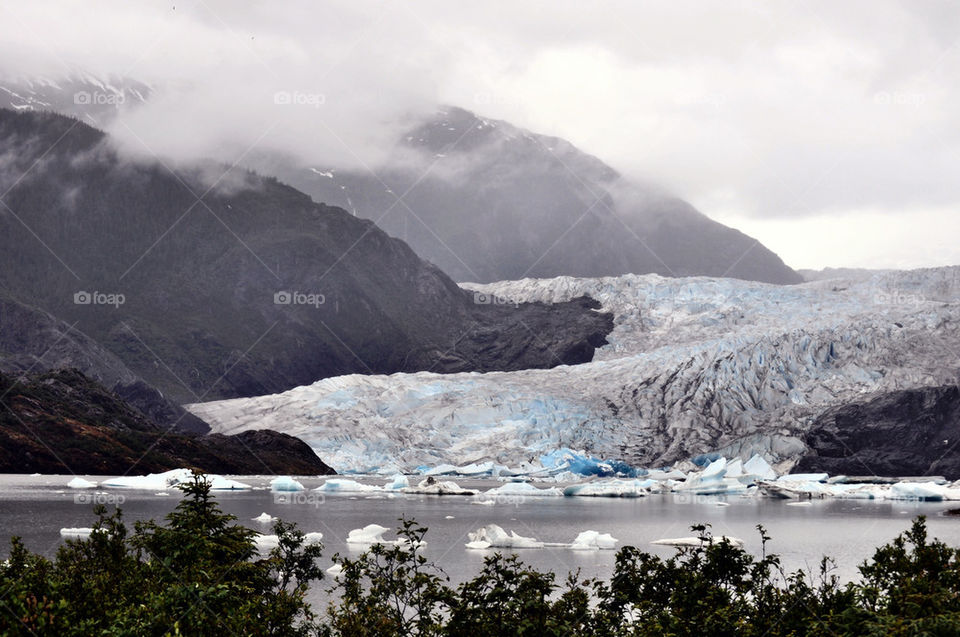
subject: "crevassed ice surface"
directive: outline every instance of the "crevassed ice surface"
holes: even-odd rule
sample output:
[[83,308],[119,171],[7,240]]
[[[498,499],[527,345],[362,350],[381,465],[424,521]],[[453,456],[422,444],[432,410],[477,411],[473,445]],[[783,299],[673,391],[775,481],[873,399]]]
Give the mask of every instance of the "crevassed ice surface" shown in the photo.
[[544,370],[443,375],[428,373],[334,377],[276,395],[192,405],[188,408],[223,434],[268,427],[302,438],[339,472],[410,470],[418,466],[492,461],[509,466],[537,465],[539,456],[564,446],[643,467],[665,466],[711,450],[745,458],[759,451],[786,469],[805,449],[798,437],[821,410],[874,392],[957,382],[960,362],[960,267],[882,273],[860,279],[835,279],[794,286],[778,286],[729,279],[697,278],[670,279],[655,275],[511,281],[465,287],[512,301],[558,302],[589,294],[615,315],[615,328],[591,363]]

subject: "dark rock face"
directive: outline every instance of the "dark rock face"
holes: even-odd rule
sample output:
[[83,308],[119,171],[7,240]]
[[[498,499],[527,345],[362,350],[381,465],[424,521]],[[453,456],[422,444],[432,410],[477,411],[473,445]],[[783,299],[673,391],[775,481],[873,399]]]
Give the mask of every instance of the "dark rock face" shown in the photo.
[[139,474],[164,471],[180,467],[193,467],[207,472],[241,474],[259,473],[334,474],[304,442],[287,435],[269,431],[250,431],[235,436],[213,435],[208,436],[167,431],[77,370],[58,370],[16,379],[0,373],[0,473],[22,473]]
[[589,361],[612,327],[612,316],[596,312],[586,298],[554,306],[480,304],[436,267],[419,259],[404,242],[389,237],[370,221],[358,219],[343,210],[314,203],[309,197],[272,179],[217,165],[200,165],[172,172],[157,162],[130,162],[114,155],[100,132],[72,119],[47,113],[0,111],[0,138],[5,160],[0,176],[4,207],[0,207],[0,287],[9,296],[58,317],[95,340],[150,386],[179,403],[275,393],[330,376],[352,373],[490,371],[548,367]]
[[0,371],[15,376],[25,373],[47,371],[67,367],[76,368],[87,377],[102,385],[154,422],[183,431],[204,432],[209,431],[209,426],[163,395],[130,370],[123,362],[79,330],[38,309],[22,304],[6,296],[0,290]]
[[805,440],[811,452],[800,460],[794,471],[824,471],[833,474],[899,476],[943,475],[950,479],[960,479],[960,389],[956,385],[891,392],[864,402],[831,409],[817,418]]
[[631,182],[610,167],[562,139],[530,133],[504,122],[484,119],[462,109],[448,107],[404,135],[393,157],[375,173],[336,170],[336,166],[306,167],[296,161],[255,156],[249,161],[311,195],[315,200],[337,205],[374,221],[387,232],[406,241],[419,254],[458,281],[485,282],[566,275],[590,277],[653,273],[669,276],[717,276],[784,284],[801,283],[801,277],[758,241],[706,217],[688,203],[653,186]]

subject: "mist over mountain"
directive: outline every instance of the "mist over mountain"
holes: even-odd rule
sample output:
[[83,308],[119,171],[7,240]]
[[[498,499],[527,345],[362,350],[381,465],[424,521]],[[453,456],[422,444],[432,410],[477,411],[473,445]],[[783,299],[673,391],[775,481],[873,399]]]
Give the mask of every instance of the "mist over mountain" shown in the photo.
[[798,283],[803,279],[758,241],[708,218],[688,203],[656,186],[629,181],[596,157],[584,153],[564,139],[534,134],[502,121],[490,120],[460,108],[447,106],[404,135],[386,164],[361,171],[339,171],[336,166],[300,166],[290,161],[254,159],[258,166],[311,195],[316,200],[338,205],[360,216],[370,218],[392,235],[404,239],[422,257],[436,264],[456,280],[481,282],[560,276],[606,276],[653,273],[669,276],[721,276],[781,284]]
[[[682,199],[653,184],[627,179],[601,160],[576,148],[566,140],[532,133],[505,122],[485,118],[454,105],[414,119],[420,122],[402,134],[380,164],[368,165],[350,147],[344,148],[342,163],[316,165],[307,146],[298,154],[255,148],[243,156],[243,163],[309,194],[315,201],[344,208],[354,215],[371,219],[390,235],[405,240],[420,257],[435,264],[456,281],[490,282],[528,277],[591,276],[656,273],[666,276],[721,276],[781,284],[799,283],[803,279],[759,241],[710,219]],[[149,85],[117,78],[102,80],[88,74],[79,74],[66,80],[8,80],[0,86],[0,104],[22,110],[51,109],[103,125],[149,99]]]
[[610,315],[596,312],[597,303],[585,298],[561,305],[495,303],[463,290],[437,268],[419,259],[407,245],[339,208],[314,203],[309,197],[270,178],[208,162],[173,170],[156,161],[131,162],[116,156],[102,132],[73,119],[47,113],[0,110],[0,191],[4,193],[0,210],[0,287],[9,298],[41,309],[86,333],[152,386],[179,402],[270,393],[338,374],[408,371],[484,371],[544,367],[588,361],[612,326]]

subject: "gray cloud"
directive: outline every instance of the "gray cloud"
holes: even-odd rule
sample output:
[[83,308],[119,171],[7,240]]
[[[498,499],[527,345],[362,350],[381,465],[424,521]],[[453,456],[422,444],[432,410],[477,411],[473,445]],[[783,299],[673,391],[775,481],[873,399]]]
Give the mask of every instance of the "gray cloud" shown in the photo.
[[[130,111],[111,130],[128,151],[182,158],[208,156],[233,163],[251,148],[292,152],[324,167],[376,167],[411,117],[439,103],[452,103],[544,133],[562,136],[626,173],[664,184],[710,214],[755,234],[795,265],[888,265],[889,247],[831,256],[813,251],[793,256],[792,236],[815,234],[812,224],[824,218],[878,219],[887,224],[908,224],[912,214],[929,225],[897,264],[916,265],[931,262],[918,245],[936,234],[935,221],[955,214],[960,193],[955,167],[960,156],[960,45],[960,8],[955,3],[886,1],[757,3],[523,2],[452,3],[433,0],[410,3],[344,1],[241,4],[224,0],[155,3],[37,1],[0,7],[0,74],[57,76],[74,69],[146,80],[157,92],[145,107]],[[960,252],[947,250],[935,258],[960,261]]]

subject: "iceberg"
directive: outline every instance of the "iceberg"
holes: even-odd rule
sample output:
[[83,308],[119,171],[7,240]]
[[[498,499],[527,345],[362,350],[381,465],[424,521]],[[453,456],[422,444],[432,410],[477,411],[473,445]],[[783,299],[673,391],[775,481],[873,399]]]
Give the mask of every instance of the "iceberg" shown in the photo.
[[506,548],[544,548],[544,543],[536,539],[517,535],[515,531],[508,533],[501,527],[495,524],[491,524],[468,534],[470,541],[465,546],[471,549]]
[[289,476],[277,476],[270,481],[270,490],[274,492],[296,492],[305,490],[303,484]]
[[826,482],[829,478],[829,474],[825,473],[805,473],[803,474],[786,474],[781,476],[776,479],[777,482]]
[[[652,541],[650,544],[679,547],[699,547],[705,544],[710,543],[699,537],[688,536],[690,537],[668,538]],[[729,536],[720,536],[711,538],[713,543],[719,543],[726,541],[735,546],[740,547],[744,545],[743,541],[737,538]]]
[[755,476],[759,479],[766,480],[776,480],[778,476],[768,462],[760,454],[754,454],[747,462],[743,464],[743,475]]
[[334,577],[335,577],[342,573],[344,569],[339,563],[328,568],[325,572]]
[[[279,536],[272,534],[256,534],[253,538],[258,550],[265,552],[277,547],[279,544]],[[304,545],[316,544],[321,542],[323,535],[321,532],[309,532],[305,534]]]
[[390,530],[388,528],[375,524],[371,524],[359,529],[350,530],[346,539],[346,544],[361,544],[365,545],[380,544],[389,544],[390,542],[383,539],[383,534]]
[[357,493],[378,492],[384,489],[375,485],[369,485],[358,482],[354,480],[341,478],[331,478],[313,490],[328,493]]
[[649,494],[656,481],[649,479],[642,480],[636,479],[629,480],[621,479],[610,479],[570,485],[563,489],[564,496],[591,497],[609,497],[632,498],[644,497]]
[[569,547],[574,550],[598,550],[603,549],[605,550],[614,549],[618,540],[609,534],[596,532],[591,530],[581,532]]
[[265,524],[270,523],[276,520],[276,518],[265,512],[258,516],[251,519],[254,521]]
[[90,528],[77,527],[75,528],[61,528],[60,533],[61,537],[73,539],[86,539],[90,537],[94,529]]
[[476,495],[478,491],[461,488],[457,483],[450,481],[437,481],[431,476],[422,481],[415,487],[404,487],[400,492],[411,494],[434,495]]
[[[160,491],[193,481],[193,472],[189,469],[176,469],[167,472],[142,476],[122,476],[101,481],[101,487],[110,488],[117,488],[138,489]],[[252,486],[215,474],[207,474],[206,478],[211,484],[211,490],[251,490]]]
[[891,486],[890,491],[887,495],[887,499],[898,500],[939,501],[944,500],[947,490],[945,487],[931,483],[922,483],[898,482]]
[[73,489],[84,489],[95,488],[98,486],[96,482],[92,482],[79,477],[75,477],[68,482],[66,486]]
[[511,482],[489,490],[484,493],[485,496],[520,498],[525,497],[562,497],[565,493],[557,487],[543,488],[538,488],[528,483],[523,483]]
[[410,486],[408,478],[402,474],[396,474],[390,479],[392,480],[384,485],[383,489],[393,491],[401,490]]

